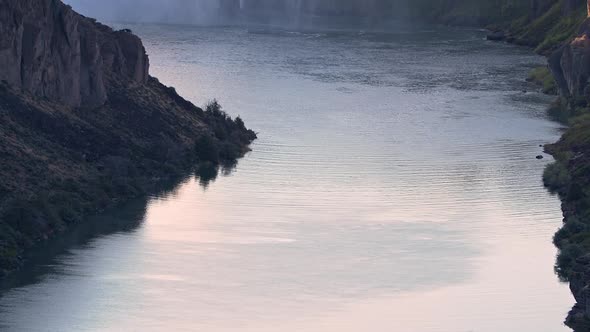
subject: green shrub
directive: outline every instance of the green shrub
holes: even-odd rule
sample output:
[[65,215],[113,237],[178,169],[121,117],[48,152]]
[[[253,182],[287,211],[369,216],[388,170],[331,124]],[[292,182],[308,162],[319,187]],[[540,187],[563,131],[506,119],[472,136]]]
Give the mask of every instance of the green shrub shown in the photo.
[[577,258],[581,257],[584,253],[583,249],[580,245],[574,244],[569,244],[560,249],[556,261],[555,270],[558,275],[562,281],[568,281],[572,271],[572,269]]
[[569,217],[562,227],[555,234],[553,238],[553,242],[557,247],[561,247],[564,241],[569,241],[574,235],[582,233],[588,231],[588,225],[582,222],[576,217]]
[[235,120],[235,123],[238,128],[238,129],[242,130],[246,130],[245,124],[243,120],[242,120],[240,116],[237,116]]
[[214,138],[208,135],[203,135],[195,142],[195,151],[198,158],[200,162],[210,162],[217,163],[219,160],[219,148],[217,143]]
[[533,83],[542,88],[543,93],[550,94],[557,94],[558,92],[557,85],[555,80],[549,69],[545,66],[541,66],[533,69],[529,74],[527,80]]
[[556,193],[565,194],[569,185],[570,181],[570,177],[567,169],[562,162],[555,162],[546,166],[543,175],[543,181],[545,186],[552,192]]
[[572,116],[572,113],[569,107],[563,103],[559,97],[558,99],[551,104],[547,110],[548,116],[555,121],[564,124],[568,124]]
[[572,15],[568,16],[562,16],[545,35],[543,41],[536,47],[535,52],[546,54],[557,47],[562,43],[575,36],[581,24],[586,17],[586,8],[574,11]]

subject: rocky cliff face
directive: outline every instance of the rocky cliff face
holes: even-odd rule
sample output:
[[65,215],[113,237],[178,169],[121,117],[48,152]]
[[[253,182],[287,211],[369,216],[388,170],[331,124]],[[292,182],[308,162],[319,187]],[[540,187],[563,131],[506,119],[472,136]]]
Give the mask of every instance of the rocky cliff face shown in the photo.
[[216,176],[219,163],[233,162],[245,152],[256,136],[240,119],[233,120],[215,103],[203,110],[179,96],[173,88],[166,87],[148,74],[148,58],[139,38],[127,31],[117,31],[78,14],[58,0],[0,0],[0,278],[21,267],[30,249],[37,244],[57,235],[88,216],[119,202],[149,194],[181,177],[190,175],[198,165],[206,165],[208,178]]
[[116,31],[78,14],[58,0],[0,0],[0,80],[5,81],[12,86],[42,97],[72,106],[83,106],[94,107],[104,104],[107,99],[106,85],[108,80],[118,80],[126,85],[143,84],[148,80],[149,61],[139,38],[126,31]]
[[[588,80],[590,77],[590,19],[586,19],[579,30],[576,37],[571,41],[567,42],[549,56],[549,66],[554,76],[559,87],[560,93],[564,100],[572,99],[586,98],[590,102],[590,91],[586,91],[589,85]],[[563,2],[563,11],[566,16],[585,2],[586,2],[586,12],[590,17],[590,0],[589,0],[582,2],[578,0],[568,0]]]
[[549,65],[559,87],[560,93],[565,100],[573,98],[583,97],[589,95],[590,91],[586,91],[588,84],[588,80],[590,77],[590,22],[586,20],[579,35],[572,41],[564,45],[549,57]]

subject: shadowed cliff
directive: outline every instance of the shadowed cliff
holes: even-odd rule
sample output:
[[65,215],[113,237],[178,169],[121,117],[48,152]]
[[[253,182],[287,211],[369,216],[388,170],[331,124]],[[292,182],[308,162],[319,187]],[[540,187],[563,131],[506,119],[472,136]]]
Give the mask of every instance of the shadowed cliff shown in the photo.
[[125,201],[155,192],[162,186],[196,171],[197,164],[213,178],[219,164],[231,164],[248,150],[248,146],[256,137],[255,133],[247,129],[240,118],[231,119],[215,101],[204,110],[195,106],[148,74],[148,58],[140,39],[128,31],[117,31],[78,14],[58,0],[0,0],[0,194],[0,276],[21,266],[30,248],[82,221],[88,216]]

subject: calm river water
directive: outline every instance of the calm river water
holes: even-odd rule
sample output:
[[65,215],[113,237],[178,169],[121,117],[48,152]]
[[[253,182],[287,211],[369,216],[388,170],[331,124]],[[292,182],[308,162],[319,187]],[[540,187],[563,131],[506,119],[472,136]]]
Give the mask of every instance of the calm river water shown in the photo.
[[540,175],[550,156],[540,161],[534,158],[543,151],[539,146],[557,140],[561,126],[547,119],[544,112],[548,100],[523,81],[529,70],[545,61],[527,49],[485,41],[482,31],[439,28],[427,28],[391,33],[347,31],[315,31],[303,33],[267,28],[209,28],[155,25],[130,25],[143,38],[151,58],[153,75],[199,105],[216,97],[231,115],[241,115],[247,125],[260,133],[252,151],[231,171],[208,183],[197,178],[188,178],[171,192],[134,203],[93,220],[51,259],[43,259],[0,297],[0,326],[9,331],[187,331],[336,332],[357,331],[450,332],[567,332],[562,322],[573,301],[566,285],[560,284],[552,269],[556,252],[550,241],[561,220],[560,202],[544,190]]

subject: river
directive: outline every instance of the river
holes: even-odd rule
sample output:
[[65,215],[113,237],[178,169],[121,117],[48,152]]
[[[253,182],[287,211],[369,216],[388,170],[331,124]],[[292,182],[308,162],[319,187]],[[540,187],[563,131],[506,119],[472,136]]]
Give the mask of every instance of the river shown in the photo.
[[26,271],[20,282],[5,290],[0,299],[0,327],[9,331],[224,331],[291,332],[314,331],[495,332],[500,331],[545,332],[567,331],[562,322],[573,301],[566,285],[560,283],[552,270],[556,252],[550,240],[561,223],[560,201],[543,188],[540,175],[551,157],[536,161],[543,145],[557,140],[562,127],[548,119],[544,111],[550,99],[523,81],[530,69],[545,62],[529,49],[486,41],[483,31],[432,27],[398,30],[394,33],[332,30],[298,32],[273,28],[216,28],[146,24],[125,25],[141,36],[151,57],[151,73],[199,106],[215,97],[231,115],[239,115],[260,134],[252,149],[235,168],[210,181],[191,176],[166,193],[138,201],[89,221],[83,233]]

